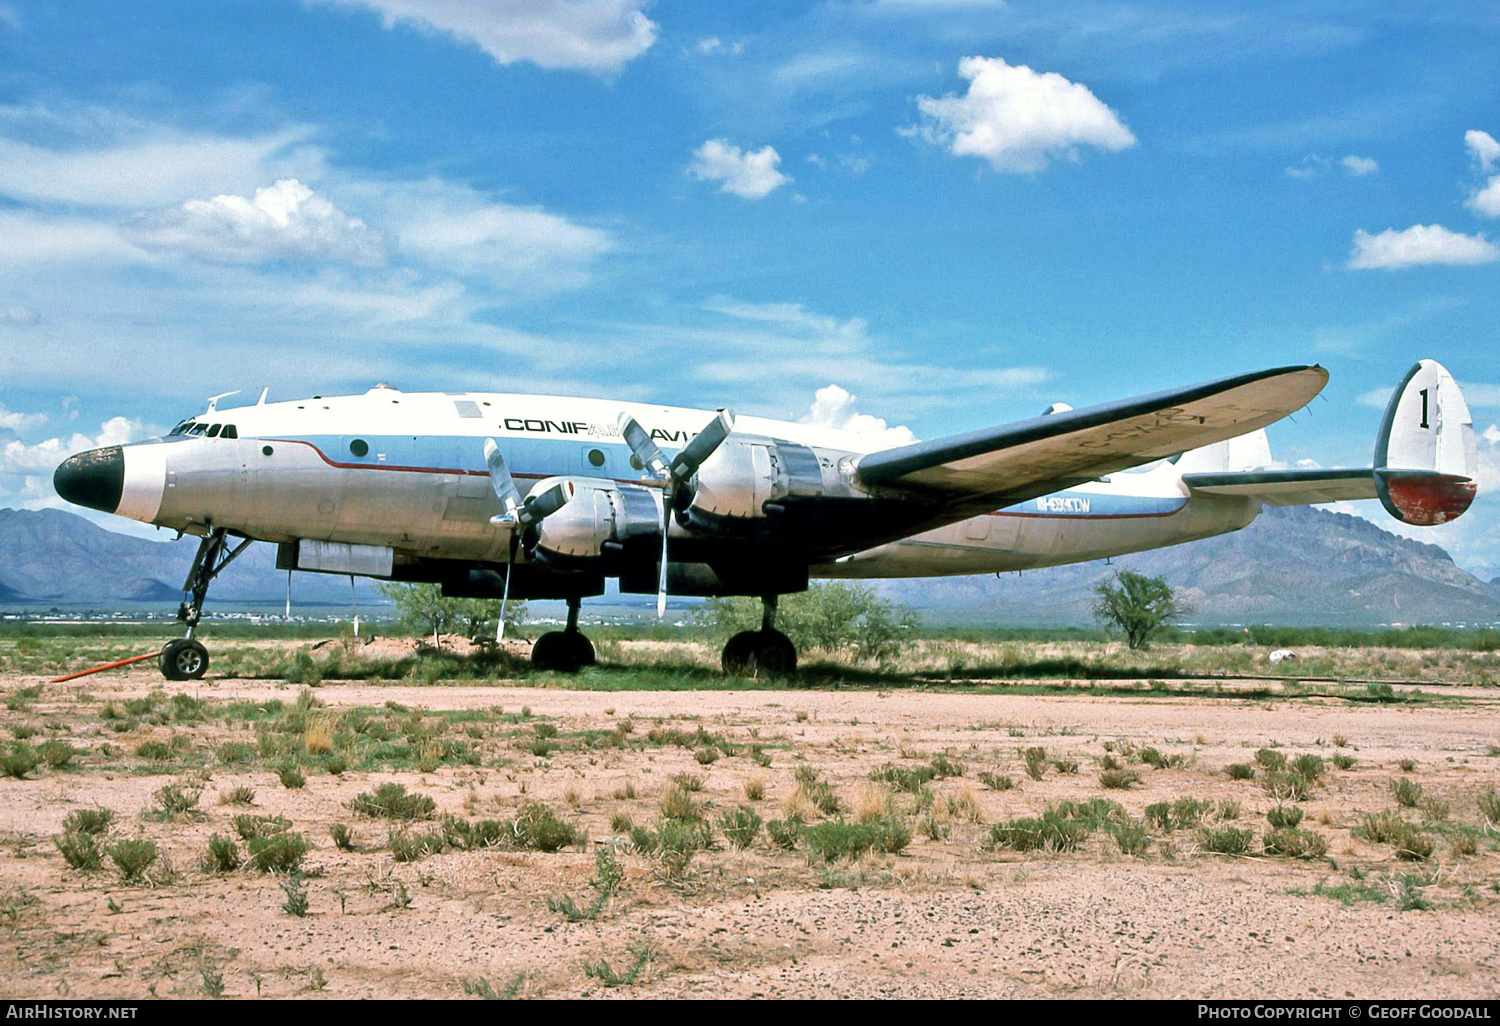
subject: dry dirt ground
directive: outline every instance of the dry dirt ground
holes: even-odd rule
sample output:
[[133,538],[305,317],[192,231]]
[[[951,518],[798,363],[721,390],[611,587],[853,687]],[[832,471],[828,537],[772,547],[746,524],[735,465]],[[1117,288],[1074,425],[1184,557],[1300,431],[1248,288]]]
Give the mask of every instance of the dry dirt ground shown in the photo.
[[[0,781],[0,991],[12,998],[252,997],[464,997],[467,987],[538,997],[1497,997],[1500,986],[1500,836],[1476,802],[1500,781],[1500,689],[1466,688],[1464,700],[1405,705],[1168,696],[1031,696],[861,689],[610,693],[532,687],[322,683],[306,730],[343,731],[353,710],[432,739],[459,738],[480,762],[326,772],[308,764],[305,787],[285,788],[267,762],[224,763],[226,741],[254,747],[267,724],[234,704],[280,700],[289,711],[305,689],[266,681],[219,680],[166,687],[154,672],[135,669],[54,686],[14,674],[1,680],[0,738],[65,739],[81,752],[69,765]],[[651,826],[672,774],[699,776],[710,820],[745,805],[777,820],[797,788],[797,767],[819,769],[850,820],[891,806],[914,830],[904,852],[831,862],[773,846],[764,830],[741,852],[717,836],[681,873],[631,849],[617,815]],[[983,844],[991,824],[1038,813],[1049,803],[1103,797],[1140,821],[1148,805],[1187,797],[1239,804],[1238,818],[1205,823],[1255,830],[1251,855],[1210,854],[1197,830],[1150,826],[1147,853],[1128,857],[1109,833],[1096,830],[1072,853],[1022,852]],[[499,846],[395,862],[386,840],[391,823],[351,812],[350,799],[391,780],[436,800],[438,815],[503,820],[539,800],[588,832],[585,843],[550,854]],[[1326,857],[1301,860],[1260,853],[1272,799],[1256,780],[1230,780],[1226,765],[1252,762],[1262,745],[1286,755],[1352,756],[1352,768],[1328,768],[1304,803],[1304,826],[1327,840]],[[289,915],[278,877],[246,869],[214,873],[199,865],[211,834],[232,835],[231,817],[244,813],[286,816],[314,845],[304,862],[307,915]],[[69,868],[54,842],[69,811],[99,807],[115,812],[109,839],[148,837],[166,857],[142,883],[123,883],[109,860],[90,873]],[[1422,784],[1428,807],[1399,810],[1435,841],[1431,859],[1406,862],[1359,831],[1364,814],[1396,807],[1390,782],[1403,776]],[[612,845],[625,876],[595,921],[571,922],[546,904],[565,895],[588,906],[597,850]],[[964,772],[931,781],[927,796],[879,790],[870,773],[885,765],[923,767],[943,753]],[[172,782],[203,787],[198,813],[152,817],[153,793]],[[733,752],[701,765],[694,745],[649,742],[650,731],[701,729]],[[1033,746],[1078,769],[1028,777],[1020,751]],[[1104,790],[1099,770],[1109,757],[1141,775],[1137,787]],[[169,696],[182,690],[208,704],[174,720]],[[557,751],[535,756],[538,725],[557,728]],[[356,849],[339,850],[329,836],[336,821],[351,826]],[[135,753],[150,739],[169,745],[172,758],[153,761]],[[1156,769],[1137,760],[1147,745],[1181,764]],[[221,804],[239,786],[254,789],[253,807]],[[979,773],[1011,776],[1013,789],[991,790]],[[607,960],[615,987],[584,970]]]

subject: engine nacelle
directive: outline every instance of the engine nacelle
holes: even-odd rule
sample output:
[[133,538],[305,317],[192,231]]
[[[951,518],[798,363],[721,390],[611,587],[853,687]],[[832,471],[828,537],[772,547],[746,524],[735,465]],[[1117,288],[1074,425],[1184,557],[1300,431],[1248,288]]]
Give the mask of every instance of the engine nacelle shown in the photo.
[[588,478],[550,478],[536,483],[533,489],[539,493],[563,481],[573,487],[573,498],[537,525],[527,547],[543,560],[595,559],[605,554],[607,545],[623,544],[644,536],[660,539],[660,494],[651,489]]
[[702,465],[694,479],[689,516],[694,523],[767,517],[768,506],[788,497],[852,494],[852,486],[837,461],[838,454],[824,454],[802,444],[766,438],[731,437]]

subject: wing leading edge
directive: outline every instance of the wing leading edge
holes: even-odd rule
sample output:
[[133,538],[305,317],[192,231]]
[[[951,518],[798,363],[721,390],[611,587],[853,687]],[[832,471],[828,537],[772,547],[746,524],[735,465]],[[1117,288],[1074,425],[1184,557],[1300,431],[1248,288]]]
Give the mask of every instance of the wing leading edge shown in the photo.
[[1318,365],[1305,365],[1273,369],[1083,409],[1061,412],[975,432],[874,453],[861,458],[855,474],[865,486],[910,489],[948,498],[955,511],[1014,503],[1261,428],[1306,405],[1327,384],[1328,372]]

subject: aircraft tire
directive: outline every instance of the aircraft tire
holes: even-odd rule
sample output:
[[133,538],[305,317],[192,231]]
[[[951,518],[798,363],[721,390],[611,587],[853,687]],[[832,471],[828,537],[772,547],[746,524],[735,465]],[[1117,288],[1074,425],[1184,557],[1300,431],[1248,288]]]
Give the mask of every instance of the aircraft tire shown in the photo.
[[159,666],[164,677],[173,681],[197,680],[203,677],[209,665],[209,658],[205,646],[193,639],[179,639],[171,642],[166,646],[159,657]]
[[589,639],[579,631],[551,631],[540,636],[532,647],[531,660],[534,668],[565,673],[574,673],[584,666],[593,665],[595,661],[595,652]]
[[753,677],[787,677],[795,673],[797,662],[795,646],[786,635],[773,629],[768,631],[745,631],[732,636],[725,645],[722,656],[722,666],[725,674]]

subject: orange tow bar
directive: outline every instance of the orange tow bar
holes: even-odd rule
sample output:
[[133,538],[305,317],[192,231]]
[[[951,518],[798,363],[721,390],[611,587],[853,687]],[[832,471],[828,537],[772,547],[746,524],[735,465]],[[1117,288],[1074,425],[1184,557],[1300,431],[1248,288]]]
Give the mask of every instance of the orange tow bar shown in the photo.
[[51,679],[48,683],[58,683],[116,668],[158,657],[162,651],[156,651],[101,665]]

